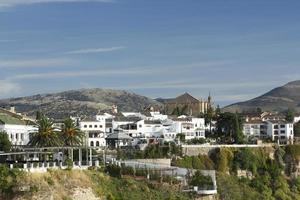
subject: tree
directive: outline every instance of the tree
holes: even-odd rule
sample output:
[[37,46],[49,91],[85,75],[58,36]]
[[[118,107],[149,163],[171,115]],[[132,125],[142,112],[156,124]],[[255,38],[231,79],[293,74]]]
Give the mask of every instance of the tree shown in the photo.
[[294,135],[298,137],[300,136],[300,121],[294,124]]
[[241,128],[242,124],[240,119],[239,118],[237,113],[235,113],[234,118],[234,136],[233,136],[236,143],[242,143],[243,141],[243,134]]
[[242,125],[242,120],[240,116],[236,113],[232,113],[226,112],[227,113],[222,113],[218,116],[217,123],[217,133],[220,139],[227,143],[229,142],[230,143],[234,142],[237,143],[241,143],[243,140],[243,134],[241,129]]
[[61,132],[65,147],[66,146],[79,146],[83,144],[83,140],[85,136],[83,132],[77,127],[72,119],[69,118],[65,120],[63,125],[62,126]]
[[193,176],[192,177],[190,181],[190,185],[194,186],[198,186],[201,189],[207,190],[208,189],[212,189],[214,187],[213,182],[210,176],[206,176],[201,173],[201,171],[197,170]]
[[11,143],[8,137],[8,134],[6,132],[2,131],[1,133],[0,131],[0,151],[2,151],[6,152],[10,151],[11,147]]
[[212,120],[214,116],[214,111],[212,107],[210,105],[207,110],[207,112],[204,117],[205,117],[205,123],[209,125],[210,135],[211,133],[211,126]]
[[29,145],[33,146],[42,147],[49,147],[60,146],[62,143],[58,133],[53,126],[53,122],[49,119],[43,116],[39,121],[38,119],[38,126],[37,124],[38,130],[35,132],[31,133],[30,142],[29,140]]
[[292,122],[294,121],[295,112],[291,109],[288,109],[286,113],[285,119],[287,120],[285,121]]

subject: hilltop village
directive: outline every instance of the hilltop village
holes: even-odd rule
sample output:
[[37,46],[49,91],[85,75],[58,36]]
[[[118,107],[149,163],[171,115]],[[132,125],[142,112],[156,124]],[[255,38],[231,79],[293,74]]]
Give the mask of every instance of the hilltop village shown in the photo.
[[234,113],[222,112],[219,106],[215,106],[210,95],[206,100],[196,98],[187,93],[185,93],[175,98],[161,100],[163,107],[150,106],[139,112],[124,112],[118,109],[118,105],[112,105],[110,110],[100,111],[96,116],[71,116],[66,119],[50,119],[41,112],[37,112],[35,117],[29,117],[17,112],[16,107],[0,108],[1,151],[0,156],[1,162],[12,170],[16,169],[29,173],[45,173],[49,170],[60,169],[88,170],[92,168],[101,169],[113,177],[126,176],[142,176],[146,179],[163,181],[165,177],[169,177],[167,182],[180,185],[180,193],[199,198],[217,198],[223,195],[224,191],[218,181],[224,182],[222,172],[231,173],[251,180],[258,176],[259,171],[250,164],[246,159],[261,159],[249,149],[261,152],[265,161],[277,159],[282,162],[278,169],[288,170],[289,176],[298,178],[298,163],[293,161],[295,166],[291,168],[291,157],[288,163],[283,157],[284,153],[278,154],[279,149],[290,148],[294,143],[298,144],[297,134],[300,117],[290,110],[285,113],[269,112],[263,112],[259,109],[252,112]]

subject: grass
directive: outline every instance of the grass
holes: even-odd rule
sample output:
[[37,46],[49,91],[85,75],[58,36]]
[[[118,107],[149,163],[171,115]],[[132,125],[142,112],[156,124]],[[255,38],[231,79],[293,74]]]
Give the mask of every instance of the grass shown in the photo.
[[56,200],[63,200],[72,199],[72,195],[74,194],[74,190],[80,191],[82,189],[92,189],[95,195],[101,199],[115,200],[128,199],[132,200],[149,199],[174,199],[183,200],[191,199],[191,197],[184,193],[179,192],[177,185],[171,186],[167,184],[161,184],[157,182],[152,182],[145,180],[136,180],[129,176],[125,176],[122,178],[117,178],[111,177],[100,171],[94,170],[88,170],[84,171],[76,170],[51,170],[46,173],[27,173],[18,184],[20,186],[28,186],[29,190],[22,193],[18,196],[20,200],[41,199],[52,196]]

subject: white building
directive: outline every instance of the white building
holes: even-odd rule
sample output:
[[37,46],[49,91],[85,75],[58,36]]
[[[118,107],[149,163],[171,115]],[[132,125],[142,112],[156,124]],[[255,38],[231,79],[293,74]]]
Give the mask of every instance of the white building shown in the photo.
[[280,143],[292,143],[294,138],[293,127],[293,123],[291,123],[284,121],[267,121],[267,133],[270,138],[274,141],[278,141]]
[[106,142],[105,138],[107,137],[107,134],[112,133],[112,116],[108,114],[103,114],[105,115],[96,115],[95,119],[85,119],[79,122],[79,126],[81,131],[85,132],[87,137],[87,145],[91,147],[104,147],[106,146]]
[[262,138],[267,137],[267,130],[266,132],[267,127],[266,122],[264,122],[261,120],[253,120],[249,121],[246,121],[243,125],[243,131],[244,135],[248,138],[254,137],[255,138]]
[[246,137],[249,138],[253,137],[262,139],[269,138],[274,142],[278,142],[282,144],[292,143],[294,138],[293,129],[293,123],[290,123],[284,120],[270,120],[266,121],[258,120],[247,120],[243,125],[243,132]]
[[172,120],[175,122],[173,124],[173,128],[174,132],[184,134],[186,140],[190,140],[194,138],[198,138],[197,139],[201,138],[205,138],[205,122],[204,118],[192,118],[184,116],[181,116]]
[[0,131],[3,131],[7,133],[9,139],[13,146],[14,145],[27,145],[30,139],[30,134],[34,132],[36,132],[37,128],[34,122],[28,120],[23,118],[21,115],[17,114],[14,112],[3,109],[0,109]]

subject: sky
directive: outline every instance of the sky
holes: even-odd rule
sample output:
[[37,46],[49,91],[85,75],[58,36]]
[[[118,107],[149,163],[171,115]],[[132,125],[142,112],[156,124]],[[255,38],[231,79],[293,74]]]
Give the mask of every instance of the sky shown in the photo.
[[0,0],[0,98],[6,98],[84,88],[100,88],[123,89],[153,98],[162,97],[167,98],[177,96],[187,91],[197,98],[206,98],[210,92],[215,103],[223,106],[228,104],[253,98],[288,82],[300,79],[300,1],[293,0],[103,0]]

